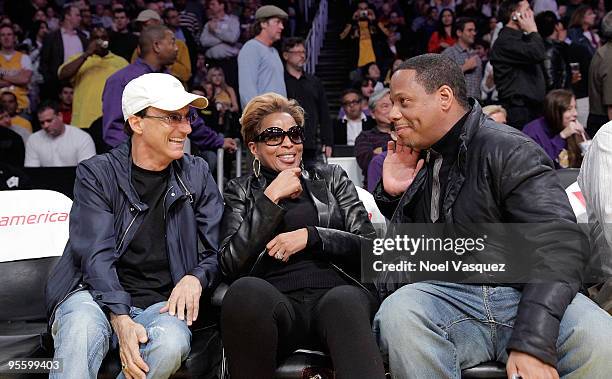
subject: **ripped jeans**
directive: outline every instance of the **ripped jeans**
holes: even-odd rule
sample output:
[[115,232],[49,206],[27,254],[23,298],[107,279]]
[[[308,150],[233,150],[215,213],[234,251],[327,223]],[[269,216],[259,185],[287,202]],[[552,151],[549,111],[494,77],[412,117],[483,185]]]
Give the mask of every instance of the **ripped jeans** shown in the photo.
[[[55,351],[54,359],[61,358],[63,362],[62,372],[51,372],[50,379],[96,378],[99,369],[110,346],[118,347],[118,341],[106,316],[87,290],[77,292],[64,301],[57,309],[52,327]],[[130,315],[134,321],[144,325],[149,341],[140,345],[140,355],[150,368],[146,378],[167,378],[179,369],[183,360],[187,358],[190,350],[191,332],[185,322],[167,313],[160,314],[159,311],[166,303],[160,302],[143,309],[131,306]],[[124,378],[123,372],[117,378]]]

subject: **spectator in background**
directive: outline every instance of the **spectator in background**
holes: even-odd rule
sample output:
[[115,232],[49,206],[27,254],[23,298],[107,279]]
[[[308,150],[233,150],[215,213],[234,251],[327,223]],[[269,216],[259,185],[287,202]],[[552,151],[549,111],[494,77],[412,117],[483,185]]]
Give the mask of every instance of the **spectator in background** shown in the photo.
[[491,50],[491,62],[493,66],[495,82],[501,104],[508,111],[508,124],[519,129],[542,114],[542,104],[546,91],[546,84],[542,64],[546,57],[544,43],[537,29],[532,10],[526,0],[505,0],[500,7],[498,15],[505,26],[501,31]]
[[339,117],[335,124],[333,133],[335,145],[346,145],[353,146],[356,139],[362,131],[372,129],[375,125],[375,121],[366,115],[362,110],[362,97],[360,92],[354,89],[347,89],[342,93],[341,102],[344,115]]
[[390,90],[386,88],[376,92],[370,97],[369,101],[372,117],[375,121],[375,127],[361,132],[355,141],[355,155],[358,164],[362,171],[364,179],[364,187],[368,189],[368,167],[373,157],[382,153],[387,147],[387,142],[391,140],[391,129],[392,123],[390,117],[390,112],[393,104],[390,99]]
[[287,98],[296,100],[305,111],[303,155],[302,159],[307,169],[324,162],[322,154],[331,158],[333,141],[333,134],[327,99],[323,85],[317,77],[309,74],[304,71],[307,54],[304,39],[297,37],[293,37],[284,41],[282,48],[283,56],[285,63],[285,82],[287,90]]
[[[88,38],[90,37],[92,26],[93,28],[93,20],[91,10],[89,6],[85,5],[85,6],[79,8],[81,12],[81,18],[80,29],[86,36]],[[83,48],[85,51],[85,46],[84,44]]]
[[121,57],[128,61],[130,60],[138,44],[138,37],[129,30],[129,26],[130,20],[125,9],[121,8],[113,10],[113,16],[114,30],[110,32],[109,41],[109,50],[116,55]]
[[361,71],[364,79],[371,79],[374,83],[373,92],[382,90],[384,86],[380,79],[381,79],[381,70],[376,62],[372,62],[361,68]]
[[507,120],[507,115],[506,111],[502,106],[498,105],[489,105],[482,108],[482,112],[486,115],[492,119],[497,123],[506,124]]
[[353,55],[356,59],[356,67],[360,68],[372,62],[376,62],[376,57],[374,47],[374,39],[377,33],[377,25],[375,24],[376,16],[374,12],[369,6],[368,2],[362,0],[357,3],[357,8],[354,12],[351,18],[351,22],[346,25],[340,36],[342,40],[348,38],[352,39]]
[[583,127],[577,120],[576,100],[574,95],[569,90],[557,89],[549,92],[546,96],[544,102],[544,117],[536,119],[525,125],[522,131],[540,145],[555,164],[555,168],[579,168],[582,161],[582,156],[581,149],[579,145],[588,139]]
[[189,56],[190,66],[190,70],[195,67],[196,61],[197,45],[193,35],[186,29],[181,26],[179,20],[179,12],[175,8],[169,7],[171,8],[166,8],[163,12],[163,17],[165,25],[171,30],[173,31],[178,42],[179,43],[184,43],[187,48]]
[[[238,119],[237,113],[239,110],[237,95],[234,89],[226,83],[224,72],[222,68],[217,67],[213,67],[208,70],[208,81],[213,87],[213,95],[211,98],[211,104],[214,104],[219,116],[217,123],[224,135],[235,137],[239,137],[239,127],[237,123]],[[234,121],[237,124],[233,125]]]
[[23,167],[25,152],[25,145],[24,138],[17,132],[13,130],[10,119],[10,116],[2,104],[0,104],[0,162],[8,164],[15,167]]
[[[546,11],[537,15],[535,19],[538,30],[544,41],[546,52],[546,58],[544,61],[544,70],[546,81],[546,87],[547,91],[558,89],[570,88],[572,79],[570,67],[565,60],[565,45],[557,39],[557,25],[559,21],[554,13],[550,11]],[[578,71],[575,77],[576,81],[580,79]]]
[[55,31],[59,29],[60,29],[60,21],[56,16],[56,12],[54,7],[52,6],[48,6],[45,8],[45,12],[48,25],[50,31]]
[[440,53],[456,43],[456,39],[453,35],[454,13],[451,9],[443,9],[440,14],[437,31],[433,32],[429,40],[427,50],[430,53]]
[[11,124],[11,118],[9,114],[4,107],[0,103],[0,127],[10,129],[21,137],[23,142],[24,147],[27,141],[31,134],[31,132],[21,127]]
[[60,84],[57,71],[60,66],[70,57],[83,52],[87,44],[87,37],[82,31],[78,30],[81,21],[80,10],[75,6],[71,5],[64,8],[62,18],[61,29],[48,33],[44,40],[41,53],[40,67],[39,69],[44,79],[44,86],[41,86],[41,97],[46,99],[55,98],[60,88]]
[[31,133],[32,131],[32,127],[30,121],[18,114],[18,104],[16,95],[10,91],[5,91],[0,94],[0,100],[5,109],[9,114],[11,118],[11,125],[15,125],[25,129]]
[[92,17],[92,24],[97,26],[101,26],[106,29],[111,29],[113,26],[113,18],[107,14],[112,13],[109,7],[103,4],[99,3],[95,5],[95,13]]
[[19,111],[25,111],[29,108],[28,88],[32,75],[32,63],[30,57],[26,54],[15,50],[15,45],[16,39],[12,27],[8,26],[0,26],[0,91],[12,91],[17,97]]
[[269,92],[273,92],[286,97],[287,93],[283,75],[284,71],[283,65],[277,50],[271,45],[280,39],[284,28],[283,21],[288,19],[287,13],[276,6],[268,5],[259,8],[255,13],[254,38],[245,43],[238,55],[239,89],[242,108],[255,96]]
[[96,154],[94,142],[87,133],[73,126],[65,124],[62,120],[57,104],[52,102],[42,103],[38,110],[38,119],[42,129],[31,135],[26,145],[25,167],[53,167],[76,166],[80,161],[90,158]]
[[70,81],[74,88],[74,97],[71,124],[80,128],[89,128],[93,122],[102,115],[102,95],[105,83],[111,75],[129,64],[126,60],[108,51],[109,40],[107,31],[102,27],[94,27],[91,33],[91,37],[87,48],[85,52],[72,57],[58,69],[60,81]]
[[203,86],[207,80],[208,74],[208,64],[206,60],[205,54],[202,52],[198,52],[196,56],[196,63],[191,80],[192,84],[194,88],[198,86]]
[[460,66],[466,80],[467,96],[480,100],[480,87],[483,69],[481,60],[479,56],[473,48],[476,35],[476,24],[475,19],[460,17],[454,26],[454,32],[457,38],[457,43],[452,46],[445,49],[442,54],[447,56]]
[[581,45],[587,48],[592,56],[601,45],[600,37],[594,31],[596,16],[591,6],[587,5],[582,5],[572,14],[569,25],[568,36],[573,43]]
[[604,17],[601,24],[601,34],[607,41],[604,45],[597,50],[592,60],[589,71],[589,103],[590,112],[587,125],[587,132],[593,138],[601,126],[612,119],[612,17],[612,12],[608,12]]
[[238,42],[240,35],[240,21],[236,16],[226,13],[228,4],[226,0],[211,0],[207,2],[210,19],[204,26],[200,39],[201,46],[206,50],[205,55],[211,66],[217,66],[222,68],[225,74],[228,84],[234,88],[238,88],[238,66],[237,59],[240,49]]
[[[174,44],[177,49],[177,55],[173,64],[169,68],[169,73],[181,80],[185,84],[188,82],[191,76],[191,63],[189,50],[184,42],[180,40],[178,40],[174,37],[175,41]],[[161,25],[162,23],[161,17],[153,10],[148,9],[139,13],[139,14],[135,21],[140,24],[141,30],[147,29],[145,28],[156,25]],[[138,48],[133,54],[131,60],[132,64],[136,60],[139,55]]]
[[187,30],[192,36],[197,37],[200,33],[201,28],[201,24],[200,17],[196,14],[186,9],[187,0],[172,0],[175,9],[179,12],[179,26]]
[[71,124],[72,118],[72,113],[74,97],[74,88],[69,83],[65,83],[62,87],[59,94],[59,101],[58,106],[62,119],[65,124]]
[[38,103],[40,92],[40,86],[43,82],[43,75],[39,72],[40,62],[40,57],[43,41],[45,36],[48,32],[48,27],[46,21],[35,21],[29,33],[28,37],[23,43],[28,47],[29,55],[32,65],[32,77],[30,81],[29,92],[30,108],[36,109]]

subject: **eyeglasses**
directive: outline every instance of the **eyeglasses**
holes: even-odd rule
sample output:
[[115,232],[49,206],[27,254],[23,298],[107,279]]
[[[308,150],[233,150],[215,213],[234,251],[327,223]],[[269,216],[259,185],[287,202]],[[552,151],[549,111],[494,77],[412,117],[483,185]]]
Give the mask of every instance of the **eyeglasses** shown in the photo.
[[301,144],[305,141],[304,134],[304,129],[300,126],[296,125],[285,131],[278,127],[274,127],[268,128],[256,136],[254,140],[256,142],[263,142],[269,146],[277,146],[282,144],[286,136],[288,136],[291,142],[295,144]]
[[179,114],[172,114],[165,116],[161,116],[145,115],[141,118],[150,118],[162,120],[167,124],[172,126],[176,126],[180,124],[185,120],[190,124],[196,121],[197,117],[197,114],[191,112],[184,116]]
[[343,105],[348,106],[360,104],[360,100],[353,100],[351,101],[346,101],[342,102]]
[[288,50],[287,53],[294,54],[302,54],[306,55],[306,50]]

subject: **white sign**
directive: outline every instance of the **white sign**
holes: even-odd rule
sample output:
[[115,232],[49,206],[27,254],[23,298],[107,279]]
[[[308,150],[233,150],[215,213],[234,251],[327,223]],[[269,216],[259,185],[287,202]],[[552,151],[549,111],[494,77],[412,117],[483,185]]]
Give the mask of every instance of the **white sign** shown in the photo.
[[69,231],[69,215],[72,202],[69,198],[58,192],[46,190],[19,190],[17,191],[0,191],[0,262],[4,262],[54,256],[61,256],[68,239]]

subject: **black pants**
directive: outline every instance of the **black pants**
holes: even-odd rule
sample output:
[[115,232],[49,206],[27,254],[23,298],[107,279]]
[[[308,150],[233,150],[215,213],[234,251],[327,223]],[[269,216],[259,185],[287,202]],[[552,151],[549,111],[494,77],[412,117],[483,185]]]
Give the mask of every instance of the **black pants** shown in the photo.
[[507,111],[507,124],[521,131],[525,125],[531,121],[542,116],[543,112],[542,105],[541,103],[524,101],[517,102],[511,101],[500,101],[502,105]]
[[231,378],[268,379],[273,377],[278,363],[298,348],[322,349],[329,352],[338,378],[365,379],[384,378],[384,369],[380,353],[371,330],[371,320],[379,305],[374,297],[358,287],[345,285],[329,289],[305,289],[283,294],[265,280],[253,277],[244,277],[232,283],[223,300],[221,315],[221,330]]

